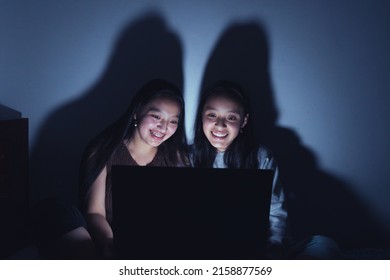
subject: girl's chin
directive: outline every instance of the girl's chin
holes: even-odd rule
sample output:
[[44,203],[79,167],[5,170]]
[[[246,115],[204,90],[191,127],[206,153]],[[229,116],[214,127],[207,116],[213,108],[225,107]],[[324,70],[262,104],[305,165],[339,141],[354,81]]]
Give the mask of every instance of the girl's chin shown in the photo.
[[162,139],[156,139],[152,137],[150,141],[149,142],[150,145],[154,147],[157,147],[163,143],[165,141]]
[[224,152],[226,149],[226,145],[222,145],[221,143],[217,143],[213,142],[215,143],[211,143],[212,146],[220,152]]

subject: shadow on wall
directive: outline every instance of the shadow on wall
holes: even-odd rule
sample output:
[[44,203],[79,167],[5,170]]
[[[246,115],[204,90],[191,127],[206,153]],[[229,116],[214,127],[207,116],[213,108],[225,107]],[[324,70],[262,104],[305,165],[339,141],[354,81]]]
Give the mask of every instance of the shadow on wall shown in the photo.
[[102,76],[92,88],[86,92],[80,94],[80,98],[58,108],[51,113],[40,129],[31,156],[31,203],[33,207],[40,200],[50,197],[59,197],[78,204],[78,172],[82,154],[88,142],[103,129],[118,118],[127,108],[135,92],[147,81],[154,78],[161,78],[172,82],[183,89],[182,54],[181,44],[177,35],[168,29],[163,19],[159,14],[152,12],[125,26],[116,44],[108,64]]
[[241,84],[248,93],[253,105],[254,122],[257,140],[271,149],[276,157],[280,171],[281,177],[288,199],[291,232],[294,237],[299,238],[307,235],[322,234],[327,235],[335,239],[343,248],[369,246],[383,246],[388,239],[386,232],[368,213],[368,209],[350,192],[352,188],[339,179],[323,171],[318,168],[315,156],[309,149],[303,146],[298,136],[293,130],[276,125],[278,114],[277,109],[273,96],[273,91],[269,71],[269,51],[266,33],[262,25],[257,22],[231,24],[222,34],[211,55],[206,66],[201,88],[202,90],[206,88],[212,83],[220,79],[228,79]]

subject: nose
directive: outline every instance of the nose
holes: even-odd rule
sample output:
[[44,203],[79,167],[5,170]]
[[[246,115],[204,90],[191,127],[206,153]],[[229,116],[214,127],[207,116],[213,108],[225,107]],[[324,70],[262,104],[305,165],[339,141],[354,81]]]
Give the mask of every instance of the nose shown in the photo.
[[164,120],[162,120],[157,124],[157,128],[158,127],[160,131],[165,132],[167,131],[168,126],[168,122]]
[[221,127],[225,127],[226,126],[225,121],[225,119],[223,118],[217,118],[215,122],[215,126]]

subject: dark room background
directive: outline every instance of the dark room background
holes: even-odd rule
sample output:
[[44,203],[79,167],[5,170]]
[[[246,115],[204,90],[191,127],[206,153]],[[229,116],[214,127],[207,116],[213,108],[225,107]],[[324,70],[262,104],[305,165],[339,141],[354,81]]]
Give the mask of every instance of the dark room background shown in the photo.
[[344,245],[385,243],[390,229],[390,191],[388,178],[390,173],[390,135],[388,122],[390,118],[390,2],[377,0],[339,1],[276,1],[272,0],[208,1],[159,1],[10,1],[0,0],[0,118],[5,119],[24,117],[29,121],[30,190],[29,198],[32,205],[43,198],[56,195],[77,202],[77,172],[82,151],[89,140],[124,111],[136,89],[149,79],[157,77],[171,80],[183,89],[186,102],[186,126],[188,138],[192,140],[192,125],[199,91],[210,82],[220,78],[229,78],[241,83],[251,95],[257,124],[257,137],[276,154],[290,203],[292,230],[298,235],[321,233],[332,235]]

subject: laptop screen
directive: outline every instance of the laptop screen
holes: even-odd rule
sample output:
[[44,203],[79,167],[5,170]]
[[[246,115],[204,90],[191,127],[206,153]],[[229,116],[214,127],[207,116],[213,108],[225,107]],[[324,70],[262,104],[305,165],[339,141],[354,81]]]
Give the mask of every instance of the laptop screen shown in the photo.
[[113,223],[114,245],[118,258],[123,259],[242,259],[262,259],[266,245],[273,174],[270,170],[192,168],[152,167],[128,166],[112,166]]

